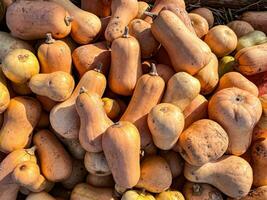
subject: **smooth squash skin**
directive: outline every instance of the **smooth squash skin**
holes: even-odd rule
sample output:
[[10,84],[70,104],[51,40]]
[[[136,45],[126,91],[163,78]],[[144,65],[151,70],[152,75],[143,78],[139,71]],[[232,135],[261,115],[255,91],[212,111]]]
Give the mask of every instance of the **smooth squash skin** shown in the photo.
[[71,27],[71,35],[74,40],[79,44],[87,44],[95,40],[101,29],[101,22],[99,18],[95,15],[93,13],[87,12],[81,9],[75,5],[69,0],[50,0],[50,1],[60,5],[61,6],[66,9],[73,18],[72,20]]
[[112,43],[111,50],[111,65],[108,79],[109,87],[114,93],[126,96],[132,95],[138,79],[142,75],[141,58],[141,53],[140,46],[137,39],[133,37],[128,35],[128,29],[126,28],[124,35],[120,38],[115,39]]
[[38,59],[40,63],[40,68],[41,73],[51,73],[57,71],[63,71],[69,73],[71,73],[71,67],[72,63],[71,56],[71,50],[67,44],[64,41],[60,40],[54,40],[50,32],[49,34],[46,34],[46,41],[39,46],[37,54],[38,55]]
[[70,17],[68,12],[62,7],[54,3],[45,1],[16,1],[8,7],[6,15],[6,22],[8,27],[11,31],[11,34],[15,37],[25,40],[31,40],[45,38],[47,33],[51,33],[53,37],[58,39],[66,37],[70,33],[71,29]]
[[243,36],[238,39],[237,50],[238,51],[244,48],[253,46],[261,44],[267,42],[267,38],[265,33],[260,31],[253,31]]
[[200,38],[201,38],[207,34],[209,30],[209,25],[206,19],[203,17],[197,14],[193,13],[189,13],[188,15],[191,21],[193,27],[197,36]]
[[196,36],[188,30],[180,18],[170,11],[166,10],[162,10],[154,21],[151,28],[152,33],[157,40],[161,43],[169,55],[171,60],[172,65],[176,72],[183,71],[187,72],[191,74],[196,74],[198,71],[209,63],[211,58],[211,51],[207,44],[206,44]]
[[75,49],[72,55],[73,62],[81,78],[83,76],[85,72],[95,69],[100,64],[102,64],[103,72],[105,74],[107,74],[109,70],[111,59],[111,52],[109,48],[107,47],[107,43],[105,42],[97,42],[99,43],[90,44],[81,46]]
[[36,193],[31,193],[27,196],[25,200],[40,200],[38,199],[47,200],[56,200],[56,198],[52,197],[49,193],[45,192],[40,192]]
[[0,62],[2,63],[3,60],[7,54],[11,51],[15,49],[26,49],[32,51],[30,52],[34,52],[34,50],[32,46],[26,42],[17,38],[13,37],[11,34],[1,31],[0,32],[0,41],[1,45],[0,52]]
[[185,200],[185,199],[182,193],[178,191],[165,191],[163,192],[162,192],[158,195],[156,196],[156,200]]
[[[238,200],[262,200],[263,200],[267,198],[267,186],[261,186],[263,187],[258,187],[251,190],[248,195]],[[237,199],[228,198],[227,200],[237,200]]]
[[115,183],[112,175],[104,176],[100,176],[94,175],[89,173],[87,176],[86,181],[89,185],[100,188],[107,187],[113,188],[115,185]]
[[138,191],[134,190],[130,190],[126,192],[125,192],[122,197],[121,200],[137,200],[135,199],[142,200],[155,200],[155,199],[151,194]]
[[161,98],[164,92],[165,84],[164,80],[159,76],[158,76],[155,65],[152,65],[152,69],[150,73],[141,76],[138,81],[135,88],[133,95],[127,108],[122,116],[120,120],[123,121],[128,121],[134,123],[138,130],[140,134],[141,138],[141,144],[142,148],[147,147],[152,141],[151,134],[148,127],[147,122],[147,116],[151,109],[161,101]]
[[33,94],[32,93],[32,92],[28,85],[28,82],[26,82],[22,84],[12,83],[11,81],[11,86],[13,90],[16,94],[16,95],[20,96],[18,95],[24,96]]
[[164,96],[162,100],[163,103],[171,103],[178,107],[183,111],[190,103],[200,92],[200,88],[201,88],[200,82],[196,78],[185,72],[178,72],[169,79],[166,90]]
[[118,100],[109,98],[102,98],[102,102],[104,103],[104,108],[107,115],[111,120],[113,120],[117,118],[121,115],[122,110],[120,106],[120,102]]
[[40,160],[41,170],[45,177],[46,178],[50,181],[54,182],[58,182],[62,181],[66,179],[71,175],[72,169],[72,163],[71,158],[67,152],[57,138],[53,134],[53,133],[47,130],[43,129],[43,130],[39,131],[34,135],[33,140],[34,145],[37,147],[37,153]]
[[[190,125],[181,135],[177,144],[179,152],[184,159],[190,164],[196,166],[201,166],[206,163],[215,161],[223,155],[226,151],[228,147],[229,141],[228,136],[224,129],[220,125],[214,121],[207,119],[203,119],[198,121],[197,121]],[[209,144],[207,148],[202,148],[200,147],[205,146],[205,144]]]
[[81,145],[86,151],[91,152],[102,152],[102,145],[101,143],[103,134],[109,126],[111,126],[113,123],[107,116],[104,109],[102,100],[98,94],[93,92],[87,92],[81,91],[79,96],[77,97],[75,106],[78,114],[80,118],[80,122],[79,139]]
[[245,75],[252,75],[267,71],[267,62],[266,58],[267,54],[267,43],[262,44],[250,47],[244,48],[237,52],[237,55],[236,53],[235,58],[238,64],[235,69]]
[[96,153],[90,152],[86,152],[84,159],[84,165],[86,169],[90,174],[98,176],[98,177],[107,176],[111,174],[111,172],[104,154],[103,152]]
[[252,169],[248,162],[241,158],[236,156],[230,155],[225,155],[215,162],[211,162],[207,163],[200,167],[193,166],[187,163],[186,163],[184,171],[184,176],[190,181],[197,183],[205,183],[210,184],[215,187],[228,196],[234,198],[240,198],[246,196],[249,192],[252,185],[253,178],[253,174]]
[[82,160],[84,159],[84,156],[86,152],[85,151],[82,147],[80,143],[78,138],[72,139],[65,138],[61,137],[59,137],[59,138],[69,152],[75,159]]
[[108,128],[102,137],[102,145],[104,153],[113,176],[116,184],[121,187],[126,188],[130,188],[134,187],[137,183],[140,177],[140,155],[141,141],[139,133],[136,127],[132,123],[125,121],[121,121],[116,123]]
[[85,0],[81,0],[81,9],[82,9],[91,13],[92,13],[101,18],[106,17],[111,15],[111,0],[95,0],[91,1]]
[[41,103],[42,107],[45,111],[49,112],[53,109],[52,108],[58,103],[54,101],[47,97],[39,95],[36,95],[36,99]]
[[191,11],[190,13],[194,13],[199,15],[206,19],[208,23],[210,28],[213,26],[214,22],[214,17],[212,11],[210,9],[203,7],[199,7],[201,8],[197,8]]
[[138,1],[138,13],[136,17],[136,19],[144,19],[146,17],[145,12],[149,10],[150,10],[150,6],[147,2],[143,1]]
[[265,32],[267,35],[267,20],[266,11],[248,11],[246,12],[244,12],[241,17],[241,20],[243,20],[247,22],[252,25],[255,30],[259,30]]
[[4,115],[4,121],[2,127],[0,131],[0,147],[1,151],[6,152],[11,152],[18,149],[24,148],[28,143],[33,130],[38,123],[40,117],[41,111],[41,107],[40,103],[36,100],[30,97],[16,97],[11,100],[9,105]]
[[73,77],[68,73],[66,72],[60,71],[56,71],[58,72],[54,72],[45,74],[39,74],[35,75],[30,79],[29,84],[30,89],[36,94],[43,96],[45,96],[55,101],[59,102],[67,100],[71,95],[73,91],[75,84]]
[[0,66],[0,113],[3,113],[7,108],[9,104],[10,100],[10,94],[8,88],[7,89],[6,79],[2,71],[1,64]]
[[233,30],[237,36],[239,38],[245,35],[246,35],[251,32],[255,30],[254,29],[248,22],[240,20],[234,20],[227,24],[227,26]]
[[100,188],[94,187],[88,184],[84,183],[79,183],[81,184],[76,185],[71,194],[70,200],[115,200],[113,197],[113,190],[110,188]]
[[69,99],[61,103],[54,106],[50,113],[50,122],[53,129],[60,135],[65,138],[78,138],[80,122],[79,116],[76,110],[75,105],[76,99],[78,96],[82,87],[89,92],[93,92],[97,93],[101,97],[105,91],[106,85],[106,79],[104,75],[100,71],[96,69],[97,70],[91,70],[87,72],[83,75],[75,89]]
[[136,186],[138,188],[143,188],[150,192],[157,193],[158,193],[162,192],[166,190],[170,187],[172,180],[172,176],[170,168],[168,164],[162,157],[158,156],[150,156],[146,158],[141,162],[141,175],[139,180]]
[[184,126],[184,117],[182,111],[176,106],[172,104],[168,103],[162,103],[153,107],[149,113],[147,119],[149,129],[151,133],[154,144],[159,148],[163,150],[169,150],[174,146],[183,130]]
[[259,92],[257,86],[241,74],[237,72],[230,72],[223,75],[220,80],[217,88],[216,91],[219,91],[226,88],[237,87],[237,88],[245,90],[258,97]]
[[216,87],[219,81],[218,66],[218,60],[215,54],[212,53],[212,57],[209,63],[197,73],[194,77],[198,79],[201,85],[201,94],[206,95],[212,93],[213,91]]
[[202,183],[193,183],[189,181],[188,180],[184,186],[183,190],[183,194],[184,194],[186,200],[204,200],[202,199],[209,200],[222,200],[224,199],[221,192],[219,190],[212,186],[208,184]]
[[0,186],[0,199],[7,200],[17,200],[17,196],[19,192],[20,186],[17,184],[3,184],[1,185]]
[[148,58],[154,55],[157,51],[159,47],[159,44],[154,37],[151,32],[151,24],[150,24],[145,21],[141,19],[136,19],[132,21],[131,21],[129,25],[129,31],[130,35],[131,35],[137,39],[140,45],[141,50],[141,54],[142,58]]
[[[234,87],[230,88],[227,88],[219,91],[210,99],[208,108],[209,118],[219,123],[224,129],[227,133],[229,137],[229,145],[226,153],[237,155],[241,155],[246,152],[249,147],[251,143],[253,129],[259,120],[261,116],[262,112],[262,108],[260,100],[252,94],[244,90]],[[242,137],[242,139],[239,138]]]
[[122,36],[124,32],[125,28],[130,22],[132,20],[137,16],[138,12],[138,1],[136,0],[113,0],[111,4],[111,12],[112,14],[109,22],[107,27],[105,31],[105,39],[110,42]]

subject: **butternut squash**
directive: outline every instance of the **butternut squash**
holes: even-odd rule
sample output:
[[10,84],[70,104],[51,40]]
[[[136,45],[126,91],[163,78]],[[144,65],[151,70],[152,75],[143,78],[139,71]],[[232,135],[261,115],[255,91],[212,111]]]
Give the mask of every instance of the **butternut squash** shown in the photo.
[[241,74],[237,72],[229,72],[222,76],[220,80],[217,88],[216,91],[219,91],[226,88],[236,87],[240,89],[245,90],[258,97],[258,93],[259,94],[257,86]]
[[[215,161],[223,155],[226,151],[228,147],[229,141],[228,136],[224,129],[217,123],[211,120],[207,119],[203,119],[198,121],[197,121],[190,125],[181,135],[177,144],[179,152],[184,159],[190,164],[196,166],[201,166],[206,163]],[[206,148],[201,148],[206,145],[204,144],[208,144]]]
[[38,199],[47,200],[57,200],[48,193],[46,192],[40,192],[38,193],[32,193],[27,196],[25,200],[40,200]]
[[238,39],[237,50],[238,51],[244,48],[253,46],[261,44],[267,42],[267,38],[265,33],[260,31],[253,31],[243,36]]
[[104,103],[104,108],[107,115],[111,120],[115,119],[119,117],[121,113],[121,110],[120,105],[116,99],[104,98],[102,98],[102,102]]
[[137,39],[140,45],[141,50],[141,54],[142,58],[148,58],[154,55],[157,51],[159,47],[159,44],[154,37],[151,32],[151,24],[150,24],[145,21],[141,19],[134,19],[129,25],[129,31],[130,35],[131,35]]
[[81,9],[75,5],[69,0],[50,0],[50,1],[60,5],[61,6],[66,9],[73,18],[72,20],[71,27],[71,35],[74,40],[79,44],[87,44],[95,40],[101,29],[101,22],[99,18],[95,15],[89,12],[87,12]]
[[30,137],[35,127],[38,123],[40,117],[41,111],[41,106],[38,101],[30,97],[16,97],[11,100],[9,105],[4,115],[4,121],[0,131],[0,147],[1,151],[5,152],[9,152],[26,147],[26,146],[30,140]]
[[36,95],[37,100],[41,103],[42,107],[45,111],[49,112],[53,109],[52,108],[58,103],[54,101],[49,98],[44,96]]
[[41,73],[50,73],[58,71],[63,71],[69,73],[71,73],[71,67],[72,63],[71,56],[71,50],[67,44],[64,41],[60,40],[54,40],[51,33],[47,33],[45,42],[40,45],[37,53],[40,64],[41,70],[40,68]]
[[223,200],[223,197],[220,191],[214,187],[208,184],[202,183],[194,183],[187,181],[185,185],[184,184],[183,193],[184,195],[186,200],[204,200],[202,199],[209,200]]
[[90,152],[86,152],[84,159],[84,164],[88,172],[93,175],[100,176],[107,176],[111,174],[111,172],[104,154],[103,152],[95,153]]
[[95,0],[91,1],[85,0],[81,0],[81,9],[82,9],[89,12],[94,14],[101,18],[105,17],[110,16],[111,12],[111,0]]
[[59,138],[61,141],[65,146],[72,156],[73,157],[76,159],[81,160],[83,160],[86,152],[85,151],[82,147],[80,143],[78,138],[72,139],[65,138],[63,137],[59,137]]
[[[238,200],[262,200],[267,198],[267,186],[263,186],[261,187],[255,188],[250,191],[248,195]],[[229,199],[227,200],[237,200],[235,199],[227,198]]]
[[197,183],[207,183],[217,188],[222,192],[228,196],[234,198],[240,198],[246,196],[249,192],[252,184],[253,178],[253,174],[251,166],[243,159],[239,157],[231,155],[225,156],[214,162],[207,163],[200,167],[190,165],[190,164],[186,163],[185,167],[184,172],[185,177],[190,181]]
[[[249,147],[251,143],[253,129],[259,120],[262,113],[262,108],[260,100],[252,94],[244,90],[238,88],[232,87],[234,88],[227,88],[219,91],[210,99],[208,108],[209,118],[217,122],[224,128],[227,133],[229,137],[229,145],[226,153],[237,155],[241,155],[246,152]],[[242,141],[240,138],[242,135]]]
[[59,101],[59,102],[67,100],[71,95],[73,91],[75,84],[73,77],[68,73],[61,71],[57,71],[52,73],[44,74],[37,74],[31,77],[29,84],[30,89],[36,94],[40,95],[45,96],[55,101]]
[[8,54],[4,59],[2,65],[2,70],[6,77],[13,82],[18,84],[22,84],[26,82],[34,75],[39,73],[39,65],[38,61],[36,57],[33,53],[28,50],[24,49],[16,49],[12,51],[8,53]]
[[215,54],[212,53],[212,57],[209,63],[196,74],[195,77],[196,78],[198,79],[201,85],[201,94],[206,95],[211,93],[216,87],[219,81],[218,68],[218,60]]
[[150,6],[147,2],[143,1],[138,1],[138,13],[136,17],[138,19],[144,19],[146,17],[145,12],[149,10],[150,8]]
[[26,42],[22,40],[18,39],[14,37],[10,34],[2,31],[0,31],[0,41],[1,45],[0,52],[0,62],[2,63],[6,55],[11,51],[15,49],[26,49],[32,51],[30,52],[34,52],[34,50],[32,46]]
[[86,181],[88,184],[93,186],[96,187],[100,188],[105,187],[114,187],[115,183],[112,175],[104,176],[100,176],[94,175],[89,173],[87,176]]
[[266,22],[267,18],[266,15],[266,11],[248,11],[246,12],[244,12],[241,17],[241,20],[243,20],[251,24],[255,30],[259,30],[265,32],[267,35],[267,29]]
[[148,126],[151,133],[154,144],[159,148],[163,150],[169,150],[174,146],[183,130],[184,126],[184,118],[183,114],[180,109],[176,106],[169,103],[162,103],[153,107],[149,113],[147,119]]
[[152,142],[151,134],[148,127],[147,122],[147,116],[151,109],[161,101],[161,98],[164,92],[165,84],[164,80],[157,74],[156,67],[155,65],[152,65],[151,73],[143,75],[139,78],[137,83],[132,97],[129,103],[127,108],[122,116],[120,120],[123,121],[128,121],[134,124],[137,128],[140,134],[141,138],[141,144],[142,148],[148,147]]
[[250,24],[245,21],[239,20],[234,20],[227,24],[227,26],[233,30],[238,38],[242,37],[242,36],[246,35],[251,32],[255,30],[254,29]]
[[81,183],[81,184],[76,185],[71,194],[70,200],[115,200],[113,197],[113,193],[112,189],[108,188],[99,188],[91,186],[85,183]]
[[195,13],[201,16],[206,19],[208,23],[210,28],[213,26],[214,22],[214,17],[212,11],[210,9],[203,7],[199,7],[201,8],[197,8],[191,11],[190,13]]
[[125,28],[130,22],[132,20],[137,16],[138,12],[138,1],[136,0],[113,0],[111,4],[111,12],[112,14],[109,22],[107,27],[105,31],[105,39],[110,42],[122,36],[124,32]]
[[236,49],[237,45],[237,37],[233,30],[228,27],[229,26],[223,25],[218,25],[209,30],[209,31],[206,35],[204,39],[204,40],[209,46],[214,54],[218,57],[222,57],[228,55]]
[[22,84],[12,83],[11,81],[11,86],[15,93],[18,95],[26,96],[27,95],[32,95],[32,92],[28,85],[28,82],[26,82]]
[[[172,176],[170,168],[168,164],[162,157],[158,156],[150,156],[146,158],[141,162],[141,175],[139,180],[136,186],[138,188],[143,188],[150,192],[157,193],[163,192],[164,191],[170,187],[172,180]],[[154,175],[157,174],[157,176]]]
[[188,14],[191,21],[193,27],[197,36],[200,38],[201,38],[207,34],[209,30],[209,25],[206,19],[200,15],[194,13],[190,13]]
[[178,191],[164,191],[166,192],[161,192],[160,194],[156,196],[156,200],[173,200],[171,199],[180,200],[185,200],[185,199],[182,193]]
[[81,78],[83,76],[86,71],[92,70],[96,68],[101,64],[102,64],[103,72],[105,74],[107,74],[109,70],[110,65],[111,53],[110,49],[107,46],[106,42],[97,42],[99,43],[90,44],[81,46],[75,49],[72,55],[73,62]]
[[[117,94],[128,96],[132,95],[134,89],[137,81],[142,74],[141,61],[141,55],[140,46],[138,42],[135,38],[128,35],[128,28],[126,28],[123,37],[114,40],[111,47],[111,64],[108,81],[109,81],[109,86],[112,91]],[[123,57],[125,59],[119,59]]]
[[69,13],[62,7],[54,3],[45,1],[16,1],[8,7],[6,15],[6,22],[8,27],[11,31],[11,34],[15,37],[25,40],[32,40],[44,38],[46,37],[46,34],[51,32],[52,36],[57,39],[66,37],[70,33],[71,29],[71,19]]
[[54,135],[49,131],[44,129],[40,131],[39,131],[34,135],[33,139],[33,143],[36,145],[37,149],[38,156],[40,160],[41,170],[45,177],[46,178],[50,181],[55,182],[59,182],[65,180],[71,175],[72,169],[72,162],[70,157],[66,150],[65,150],[63,146]]
[[3,113],[7,108],[9,104],[10,100],[10,96],[9,91],[6,84],[6,79],[2,71],[2,67],[0,64],[0,113]]
[[121,200],[137,200],[135,199],[144,200],[155,200],[155,199],[151,194],[138,191],[132,190],[128,190],[130,191],[125,192],[122,197]]
[[167,103],[171,103],[178,107],[183,111],[190,103],[200,92],[200,87],[201,89],[200,82],[196,78],[185,72],[179,72],[172,76],[168,82],[167,86],[162,102]]
[[242,49],[236,53],[235,58],[238,64],[236,67],[236,70],[240,71],[242,74],[247,75],[252,75],[267,71],[267,62],[265,58],[266,58],[267,52],[267,43],[265,43],[263,44],[250,47],[249,47]]
[[95,93],[91,92],[82,91],[82,88],[80,94],[76,100],[76,109],[78,114],[80,118],[80,123],[79,140],[81,145],[86,151],[93,152],[102,152],[102,147],[101,143],[103,134],[109,126],[111,126],[113,123],[107,116],[104,109],[103,104],[99,95]]
[[103,135],[102,140],[102,145],[105,156],[107,160],[108,165],[111,171],[114,178],[116,184],[121,187],[126,188],[131,188],[136,185],[140,177],[140,155],[139,157],[140,150],[140,146],[141,142],[139,133],[136,127],[132,123],[125,121],[121,121],[109,127]]
[[166,10],[162,10],[154,21],[151,28],[152,33],[157,40],[161,43],[166,50],[170,57],[172,65],[176,72],[185,71],[193,75],[197,73],[198,71],[209,63],[211,58],[211,51],[207,44],[206,44],[187,29],[184,24],[180,19],[180,18],[170,11]]
[[83,75],[75,89],[69,99],[61,103],[54,106],[50,113],[50,122],[53,129],[60,135],[65,138],[78,138],[79,129],[80,123],[79,116],[76,110],[75,105],[76,99],[78,96],[81,88],[83,87],[89,92],[93,92],[97,93],[100,97],[102,96],[106,87],[106,77],[102,74],[100,68],[95,70],[91,70],[87,72]]

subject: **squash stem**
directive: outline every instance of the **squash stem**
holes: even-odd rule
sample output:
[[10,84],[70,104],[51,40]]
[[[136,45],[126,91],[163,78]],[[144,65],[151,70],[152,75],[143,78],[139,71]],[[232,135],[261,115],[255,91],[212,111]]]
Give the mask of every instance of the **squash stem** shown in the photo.
[[195,194],[199,194],[197,195],[201,194],[201,186],[198,184],[193,184],[192,189],[193,187],[193,193]]
[[88,90],[84,87],[81,87],[79,93],[80,94],[86,93],[87,91]]
[[129,36],[129,29],[126,25],[124,33],[122,37],[124,38],[128,38]]
[[97,67],[93,70],[100,73],[102,73],[103,65],[102,63],[98,63]]
[[34,155],[37,148],[38,147],[34,146],[28,149],[26,149],[26,152],[31,155]]
[[66,25],[69,26],[70,26],[72,21],[73,21],[73,17],[71,16],[66,16],[64,19]]
[[50,44],[54,43],[55,42],[55,38],[54,40],[51,33],[47,33],[46,35],[46,39],[45,43]]
[[157,18],[158,15],[151,12],[145,11],[144,14],[150,17],[154,20],[156,18]]
[[158,75],[155,63],[151,63],[151,71],[148,73],[152,76],[158,76]]

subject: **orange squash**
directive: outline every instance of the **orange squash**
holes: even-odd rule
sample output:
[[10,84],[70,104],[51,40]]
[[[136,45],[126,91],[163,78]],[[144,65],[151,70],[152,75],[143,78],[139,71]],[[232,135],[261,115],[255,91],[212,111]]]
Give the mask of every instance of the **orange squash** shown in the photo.
[[206,19],[208,23],[210,28],[213,26],[214,22],[214,17],[212,11],[210,9],[203,7],[199,7],[201,8],[197,8],[191,11],[190,13],[194,13],[199,15]]
[[189,13],[189,17],[191,21],[192,25],[194,28],[196,35],[200,38],[201,38],[207,34],[209,30],[209,25],[206,19],[199,15],[194,13]]
[[119,117],[122,111],[120,107],[120,102],[119,104],[118,100],[109,98],[102,98],[102,100],[104,104],[104,108],[107,115],[111,120],[115,119]]
[[101,18],[104,17],[110,16],[111,12],[111,0],[95,0],[91,1],[85,0],[81,0],[81,8],[84,10],[94,14]]
[[147,2],[143,1],[138,1],[138,13],[136,17],[138,19],[144,19],[146,17],[145,12],[146,11],[150,9],[150,6]]

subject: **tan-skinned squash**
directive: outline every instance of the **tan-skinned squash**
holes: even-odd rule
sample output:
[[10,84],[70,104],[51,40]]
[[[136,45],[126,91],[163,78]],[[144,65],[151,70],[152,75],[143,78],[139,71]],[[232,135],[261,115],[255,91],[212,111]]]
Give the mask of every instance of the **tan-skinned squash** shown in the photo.
[[122,36],[124,32],[125,28],[130,22],[133,19],[137,16],[138,12],[138,1],[136,0],[113,0],[111,4],[111,12],[112,14],[109,22],[107,27],[105,31],[105,39],[110,42]]
[[138,13],[136,17],[138,19],[144,19],[146,17],[145,12],[149,10],[150,8],[150,6],[147,2],[143,1],[138,1]]
[[220,80],[217,88],[216,91],[219,91],[226,88],[235,87],[245,90],[258,97],[258,93],[259,94],[257,86],[241,74],[237,72],[230,72],[223,75]]
[[202,199],[211,200],[223,200],[223,197],[220,191],[214,187],[208,184],[200,183],[194,183],[187,181],[185,185],[184,184],[183,193],[184,195],[186,200],[204,200]]
[[52,100],[47,97],[38,95],[36,95],[36,99],[41,103],[42,107],[45,111],[49,112],[53,109],[52,108],[58,103]]
[[[267,198],[267,186],[261,186],[263,187],[258,187],[251,190],[248,195],[238,200],[261,200],[262,200]],[[228,198],[227,200],[237,200],[237,199]]]
[[197,8],[191,11],[190,13],[195,13],[201,16],[206,19],[208,23],[210,28],[213,26],[214,22],[214,17],[212,11],[210,9],[203,7],[199,7],[201,8]]
[[45,191],[49,191],[54,187],[54,183],[47,180],[43,175],[39,174],[37,181],[31,184],[32,185],[27,185],[27,187],[20,186],[22,187],[20,188],[24,188],[28,192],[41,192],[45,190]]
[[168,103],[162,103],[153,107],[149,113],[147,119],[148,126],[151,133],[154,144],[159,148],[163,150],[170,150],[175,144],[178,140],[178,139],[184,128],[184,117],[182,111],[176,106],[172,104]]
[[0,41],[1,45],[0,52],[0,62],[2,63],[3,60],[6,55],[11,51],[15,49],[26,49],[32,51],[30,52],[34,52],[34,50],[32,46],[26,42],[22,40],[16,38],[12,36],[11,35],[11,34],[1,31],[0,32]]
[[185,200],[185,199],[182,193],[178,191],[166,191],[162,192],[158,195],[156,196],[156,200],[164,200],[168,199],[173,200],[171,199],[180,200]]
[[235,58],[238,64],[235,69],[245,75],[252,75],[267,71],[267,62],[265,58],[266,58],[267,52],[267,43],[265,43],[263,44],[254,46],[241,49],[241,50],[236,53]]
[[142,200],[155,200],[155,199],[151,194],[138,191],[134,190],[128,190],[130,191],[126,191],[123,195],[121,199],[122,200],[137,200],[135,199]]
[[[126,96],[130,96],[133,92],[137,81],[142,74],[141,59],[141,55],[140,46],[138,40],[128,34],[128,29],[126,27],[125,32],[121,38],[117,38],[112,42],[111,51],[111,65],[108,79],[109,87],[114,93]],[[119,59],[123,57],[125,59]]]
[[44,74],[37,74],[31,77],[29,84],[30,89],[36,94],[43,96],[45,96],[53,100],[53,101],[57,101],[59,102],[67,100],[71,95],[73,91],[75,84],[73,77],[68,73],[66,72],[61,71],[57,71],[55,72]]
[[[190,125],[181,135],[177,144],[180,155],[190,164],[196,166],[201,166],[206,163],[215,161],[223,155],[226,151],[228,147],[229,141],[228,136],[224,129],[220,125],[214,121],[207,119],[204,119],[197,121]],[[206,145],[204,144],[208,144],[206,148],[200,148]]]
[[197,14],[193,13],[189,13],[188,15],[191,21],[193,27],[197,36],[200,38],[201,38],[207,34],[209,30],[209,25],[206,19],[203,17]]
[[[138,188],[143,188],[150,192],[157,193],[163,192],[164,191],[170,187],[172,180],[172,176],[170,168],[168,164],[162,157],[158,156],[150,156],[146,158],[141,162],[141,175],[139,180],[136,186]],[[157,176],[154,175],[157,174]]]
[[198,79],[201,85],[201,94],[206,95],[211,93],[216,87],[219,81],[218,66],[218,60],[215,54],[212,53],[212,57],[209,63],[197,73],[194,77]]
[[[97,93],[100,97],[102,96],[106,87],[106,80],[105,76],[101,73],[101,69],[97,69],[95,70],[91,70],[87,72],[83,75],[75,89],[72,94],[70,98],[64,102],[58,104],[51,110],[50,115],[50,122],[52,127],[57,133],[63,137],[68,138],[78,138],[79,128],[80,124],[79,120],[79,116],[76,110],[75,105],[76,99],[78,96],[82,87],[89,92],[93,92]],[[61,120],[64,118],[64,121]]]
[[71,175],[72,169],[72,163],[71,158],[67,152],[57,138],[49,131],[44,129],[40,131],[39,131],[34,135],[33,139],[33,143],[36,145],[37,149],[38,156],[40,160],[40,164],[41,170],[47,180],[54,182],[58,182],[62,181],[66,179]]
[[255,30],[257,31],[252,31],[247,34],[243,36],[238,39],[237,50],[238,51],[244,48],[253,46],[261,44],[267,42],[267,38],[265,33],[260,31]]
[[56,200],[56,198],[55,198],[48,193],[46,192],[40,192],[36,193],[31,193],[27,196],[25,200],[40,200],[38,199],[47,200]]
[[94,187],[85,183],[81,183],[77,185],[76,185],[71,194],[70,200],[109,200],[114,200],[113,196],[113,192],[111,188],[100,188]]
[[39,63],[40,61],[40,69],[41,73],[51,73],[57,71],[63,71],[69,73],[71,73],[71,67],[72,63],[71,56],[71,50],[67,44],[63,41],[61,40],[57,40],[53,39],[52,35],[53,34],[50,33],[46,34],[46,38],[45,42],[40,45],[37,52]]
[[113,176],[116,184],[121,187],[126,188],[131,188],[136,185],[140,177],[140,155],[141,141],[139,133],[136,127],[132,123],[124,121],[119,121],[121,122],[116,123],[108,128],[104,134],[102,138],[102,145],[104,153]]
[[100,176],[107,176],[111,174],[111,172],[108,165],[107,161],[103,152],[95,153],[90,152],[86,152],[84,159],[84,164],[88,172],[93,175]]
[[71,35],[74,40],[79,44],[87,44],[95,40],[101,29],[101,22],[99,18],[95,15],[89,12],[84,11],[68,0],[50,0],[50,1],[58,4],[67,10],[72,17],[73,17],[71,25]]
[[209,31],[206,35],[204,39],[204,40],[209,46],[214,54],[218,57],[222,57],[228,55],[236,49],[237,45],[237,37],[233,30],[228,27],[229,26],[223,25],[218,25],[209,30]]
[[201,88],[200,82],[196,78],[185,72],[179,72],[175,74],[169,79],[167,86],[162,102],[167,103],[171,103],[178,107],[183,111],[190,103],[200,92],[200,88]]
[[141,50],[141,54],[142,58],[148,58],[154,55],[157,51],[159,47],[159,44],[154,37],[151,32],[151,24],[150,24],[145,21],[141,19],[134,19],[136,20],[132,20],[129,25],[129,31],[130,35],[131,35],[137,39],[140,45]]
[[1,64],[0,67],[0,113],[3,113],[7,108],[10,101],[10,96],[9,91],[6,84],[6,79],[2,71]]
[[161,43],[169,55],[172,65],[176,72],[181,71],[185,71],[191,74],[195,74],[196,73],[210,62],[211,56],[211,51],[207,44],[205,43],[187,29],[183,22],[180,19],[180,18],[170,11],[166,10],[162,10],[159,14],[154,21],[151,28],[152,33],[157,40]]
[[266,11],[246,11],[248,12],[244,12],[241,17],[241,20],[243,20],[251,24],[255,30],[259,30],[265,32],[267,35],[267,29],[266,22],[267,18],[266,15]]
[[156,67],[153,63],[152,65],[151,72],[147,74],[141,76],[138,81],[132,97],[129,103],[127,108],[122,116],[120,120],[132,122],[137,128],[140,134],[141,138],[141,144],[142,148],[149,146],[152,142],[151,134],[148,127],[147,122],[147,116],[151,109],[160,102],[162,96],[164,92],[165,84],[164,80],[157,74]]
[[[227,88],[219,91],[210,99],[208,108],[209,118],[217,122],[224,128],[227,133],[229,137],[229,144],[227,152],[228,153],[236,155],[241,155],[246,152],[249,147],[251,143],[253,129],[259,120],[262,113],[262,108],[260,100],[252,94],[244,90],[238,88],[232,87],[234,88]],[[242,135],[242,140],[239,139]]]
[[119,100],[108,98],[102,98],[102,102],[104,103],[104,108],[107,115],[111,120],[113,120],[119,117],[122,112],[121,107],[120,109],[120,105],[118,101]]
[[45,38],[47,33],[52,33],[53,37],[58,39],[66,37],[70,33],[71,29],[71,19],[69,13],[62,7],[54,3],[45,1],[17,1],[8,7],[6,15],[6,22],[8,27],[11,31],[11,34],[16,37],[25,40],[31,40]]
[[95,187],[101,188],[106,187],[114,187],[115,185],[115,183],[112,175],[104,176],[100,176],[94,175],[89,173],[86,178],[86,182],[90,185],[94,186]]
[[13,82],[18,84],[22,84],[27,82],[32,76],[39,73],[39,65],[37,57],[30,51],[25,49],[15,49],[7,54],[3,61],[2,66],[2,70],[6,77]]
[[234,198],[240,198],[246,196],[249,192],[252,184],[253,178],[253,174],[252,169],[248,162],[241,158],[237,156],[230,155],[225,155],[218,160],[214,162],[207,163],[200,167],[190,165],[190,164],[186,163],[184,171],[184,176],[190,181],[197,183],[206,183],[211,185],[215,187],[228,196]]
[[1,151],[6,152],[11,152],[18,149],[25,148],[28,143],[33,130],[37,124],[39,120],[41,112],[41,106],[38,101],[30,97],[16,97],[11,99],[10,103],[4,115],[4,121],[2,127],[0,131],[0,147]]
[[80,94],[76,100],[76,109],[78,114],[80,118],[80,124],[79,139],[80,143],[85,150],[91,152],[102,152],[102,145],[101,143],[102,139],[102,135],[110,125],[114,124],[107,116],[104,109],[102,100],[98,94],[93,92],[89,92],[83,91],[82,87]]
[[83,76],[86,71],[92,70],[96,68],[100,64],[102,64],[103,72],[105,74],[107,74],[109,70],[111,57],[111,52],[109,48],[107,46],[106,42],[97,42],[99,43],[90,44],[81,46],[75,49],[72,55],[73,62],[81,78]]
[[81,0],[81,9],[82,9],[89,12],[94,14],[101,18],[105,17],[110,16],[111,12],[111,0],[95,0],[91,1],[85,0]]
[[240,20],[234,20],[227,24],[227,26],[233,30],[237,36],[239,38],[253,31],[254,31],[254,29],[248,22]]

